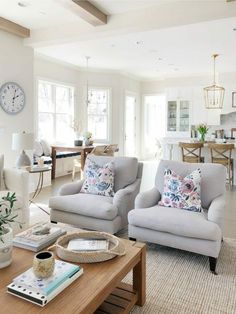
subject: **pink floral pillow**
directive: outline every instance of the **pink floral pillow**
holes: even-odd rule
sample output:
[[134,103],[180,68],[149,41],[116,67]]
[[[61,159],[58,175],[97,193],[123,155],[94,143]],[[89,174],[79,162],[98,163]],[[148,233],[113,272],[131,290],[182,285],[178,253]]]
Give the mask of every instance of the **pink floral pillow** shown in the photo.
[[84,168],[85,176],[85,180],[82,187],[80,192],[83,193],[99,195],[111,197],[115,196],[114,195],[114,162],[112,161],[108,163],[101,167],[93,161],[89,159],[89,156],[86,160],[85,169]]
[[201,212],[200,186],[201,180],[201,170],[199,169],[194,170],[192,173],[183,178],[183,177],[177,174],[172,170],[166,169],[164,173],[164,187],[161,201],[159,203],[161,206],[178,208],[196,212]]

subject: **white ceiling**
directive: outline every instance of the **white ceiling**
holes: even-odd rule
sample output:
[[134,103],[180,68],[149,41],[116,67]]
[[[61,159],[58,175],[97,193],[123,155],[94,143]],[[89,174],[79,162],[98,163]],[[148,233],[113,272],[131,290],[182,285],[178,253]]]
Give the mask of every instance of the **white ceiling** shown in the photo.
[[[212,67],[210,56],[214,53],[219,53],[220,56],[217,61],[217,69],[220,73],[236,71],[236,31],[231,30],[236,27],[236,2],[228,3],[224,0],[89,0],[95,5],[106,13],[110,15],[107,25],[94,28],[79,17],[76,10],[77,6],[70,0],[0,0],[0,16],[4,17],[31,29],[32,36],[25,43],[34,47],[37,53],[52,58],[80,67],[85,67],[85,56],[91,56],[89,67],[93,68],[125,72],[141,79],[161,79],[169,77],[175,77],[210,74]],[[18,5],[18,1],[27,5],[23,8]]]
[[[77,5],[70,0],[0,0],[0,16],[13,21],[31,29],[40,29],[73,22],[84,24],[85,23],[76,13]],[[147,7],[154,6],[169,2],[175,2],[180,0],[93,0],[92,3],[107,14],[115,14],[142,9]],[[19,2],[25,4],[27,7],[22,7],[18,5]]]
[[236,24],[236,17],[234,18],[224,19],[215,21],[170,28],[140,33],[95,40],[78,42],[61,45],[45,47],[36,49],[38,53],[81,67],[85,67],[85,56],[91,56],[89,63],[90,67],[104,69],[117,70],[129,73],[143,79],[148,79],[196,75],[202,75],[211,73],[212,66],[211,55],[218,52],[220,56],[217,60],[217,69],[220,72],[236,72],[236,60],[235,56],[236,46],[236,31],[232,31]]

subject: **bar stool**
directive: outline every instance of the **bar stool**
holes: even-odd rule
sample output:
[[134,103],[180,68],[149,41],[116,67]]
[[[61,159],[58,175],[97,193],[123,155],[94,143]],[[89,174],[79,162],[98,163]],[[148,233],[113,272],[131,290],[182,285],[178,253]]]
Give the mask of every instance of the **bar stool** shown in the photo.
[[204,163],[204,157],[201,156],[201,150],[204,145],[202,144],[204,143],[186,143],[180,142],[179,145],[181,147],[182,155],[182,160],[183,162],[196,163]]
[[233,158],[231,158],[232,154],[232,150],[234,149],[234,144],[222,144],[218,143],[218,144],[209,143],[208,146],[210,148],[211,154],[211,162],[214,163],[222,164],[222,165],[226,166],[227,170],[228,177],[227,179],[229,183],[230,187],[232,187],[234,183],[234,165]]

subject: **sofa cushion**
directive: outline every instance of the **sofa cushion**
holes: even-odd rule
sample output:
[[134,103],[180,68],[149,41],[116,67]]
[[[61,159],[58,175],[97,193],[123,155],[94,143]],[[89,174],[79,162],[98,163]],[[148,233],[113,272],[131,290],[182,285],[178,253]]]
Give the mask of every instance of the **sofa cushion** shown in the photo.
[[207,220],[204,214],[200,212],[196,212],[186,211],[181,209],[168,207],[165,208],[161,206],[155,206],[150,208],[142,209],[136,209],[129,212],[128,217],[129,224],[140,227],[181,236],[201,239],[212,240],[219,240],[221,237],[221,231],[218,225],[213,222]]
[[101,167],[93,161],[88,157],[86,160],[85,168],[84,170],[85,176],[85,180],[82,187],[80,192],[83,193],[89,194],[100,195],[110,197],[114,196],[114,163],[113,161],[109,162]]
[[49,203],[49,207],[55,209],[67,212],[70,212],[82,215],[96,218],[100,219],[113,220],[117,215],[118,211],[117,207],[113,205],[113,197],[108,197],[96,195],[79,193],[79,194],[70,195],[62,196],[57,196],[50,198]]
[[121,157],[99,156],[91,155],[89,158],[94,161],[99,165],[102,166],[107,163],[114,160],[115,168],[114,189],[115,192],[131,184],[136,180],[138,171],[138,162],[137,158],[133,157]]
[[[16,194],[16,202],[14,203],[13,210],[17,210],[22,209],[23,203],[22,197]],[[8,194],[7,193],[13,194],[15,192],[11,191],[7,190],[8,191],[4,190],[6,191],[0,191],[0,201],[2,201],[2,197],[4,197]]]
[[162,206],[179,208],[196,212],[200,212],[201,210],[200,188],[201,178],[201,173],[200,169],[196,169],[185,177],[180,176],[174,171],[170,169],[166,169],[164,173],[164,187],[161,201],[158,204]]
[[155,185],[162,195],[164,184],[164,172],[166,168],[170,168],[175,171],[180,175],[184,177],[190,173],[194,170],[198,168],[201,170],[201,200],[203,208],[208,208],[213,199],[221,195],[225,192],[226,174],[226,167],[222,165],[209,163],[190,163],[175,161],[165,160],[161,160],[158,167],[155,180]]

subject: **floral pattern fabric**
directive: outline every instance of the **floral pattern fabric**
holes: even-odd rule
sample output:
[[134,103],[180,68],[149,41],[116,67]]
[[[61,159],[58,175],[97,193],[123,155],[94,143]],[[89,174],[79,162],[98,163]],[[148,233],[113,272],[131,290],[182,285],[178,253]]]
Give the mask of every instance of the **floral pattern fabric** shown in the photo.
[[83,193],[99,195],[111,197],[115,196],[114,195],[114,162],[110,162],[101,167],[98,165],[93,161],[88,158],[86,160],[85,168],[84,173],[85,171],[85,180],[82,187],[80,192]]
[[183,177],[177,174],[172,170],[166,169],[164,173],[164,187],[161,201],[159,203],[161,206],[178,208],[196,212],[200,212],[201,210],[200,186],[201,180],[201,170],[199,169],[194,170],[192,173],[183,178]]

